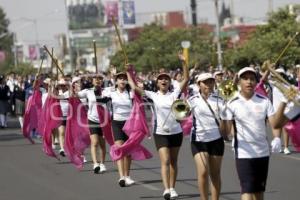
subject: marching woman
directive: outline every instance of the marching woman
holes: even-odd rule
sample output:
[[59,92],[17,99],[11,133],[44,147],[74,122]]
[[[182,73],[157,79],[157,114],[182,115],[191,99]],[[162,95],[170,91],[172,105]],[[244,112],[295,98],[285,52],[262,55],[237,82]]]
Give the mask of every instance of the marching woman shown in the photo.
[[[132,101],[133,95],[130,91],[128,85],[127,77],[126,73],[120,72],[115,75],[115,85],[116,89],[113,91],[108,89],[104,91],[107,93],[103,95],[111,98],[112,110],[112,124],[113,136],[115,145],[120,146],[124,144],[128,139],[128,137],[122,129],[125,124],[126,120],[129,119],[130,114],[132,110]],[[130,186],[136,182],[129,177],[131,162],[131,156],[125,156],[117,161],[118,171],[120,177],[118,182],[121,187]]]
[[[106,144],[104,139],[102,130],[100,126],[99,117],[97,110],[97,104],[99,101],[97,100],[103,97],[102,93],[103,75],[99,74],[95,74],[93,78],[93,88],[86,89],[82,90],[77,93],[79,98],[86,98],[88,101],[88,122],[90,131],[91,147],[91,155],[93,163],[93,169],[94,173],[102,173],[106,171],[106,166],[104,165],[106,152]],[[101,151],[99,160],[97,154],[99,146],[100,146]],[[106,103],[101,103],[100,102],[101,106],[106,107]]]
[[160,73],[157,77],[156,83],[158,90],[157,92],[147,91],[142,90],[135,85],[131,78],[129,73],[127,73],[129,80],[130,86],[136,91],[141,94],[146,96],[151,99],[154,103],[155,114],[154,135],[154,139],[156,147],[158,151],[161,163],[161,174],[164,187],[163,197],[166,199],[174,198],[178,197],[178,195],[174,188],[177,176],[177,160],[179,151],[182,143],[183,135],[181,127],[171,112],[171,107],[173,102],[178,99],[182,92],[186,87],[189,79],[188,74],[188,68],[184,59],[182,55],[180,55],[180,58],[183,62],[183,79],[180,83],[180,87],[171,92],[169,90],[171,83],[171,79],[168,73]]
[[220,121],[218,116],[223,106],[223,100],[216,95],[214,95],[215,80],[210,73],[202,73],[197,78],[197,83],[200,90],[199,93],[189,98],[188,102],[191,107],[193,119],[193,124],[191,136],[191,149],[195,161],[198,177],[198,185],[201,196],[201,200],[208,200],[208,195],[209,177],[211,181],[210,189],[211,188],[211,200],[218,200],[219,198],[221,187],[221,167],[224,150],[224,142],[220,132],[224,132],[224,125]]
[[68,112],[68,105],[69,107],[68,99],[70,95],[69,94],[69,89],[67,83],[64,79],[60,79],[62,80],[58,81],[58,94],[60,98],[61,96],[59,103],[60,101],[60,106],[62,111],[62,115],[63,119],[62,118],[62,123],[58,128],[58,134],[60,147],[59,154],[64,157],[65,157],[64,147],[65,131],[67,118]]

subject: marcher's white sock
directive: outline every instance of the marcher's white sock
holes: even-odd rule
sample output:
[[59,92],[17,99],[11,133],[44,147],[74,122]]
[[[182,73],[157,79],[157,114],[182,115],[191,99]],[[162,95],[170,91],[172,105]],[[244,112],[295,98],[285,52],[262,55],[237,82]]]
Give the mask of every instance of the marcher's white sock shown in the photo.
[[18,117],[21,128],[23,128],[23,123],[24,121],[22,116],[20,116]]

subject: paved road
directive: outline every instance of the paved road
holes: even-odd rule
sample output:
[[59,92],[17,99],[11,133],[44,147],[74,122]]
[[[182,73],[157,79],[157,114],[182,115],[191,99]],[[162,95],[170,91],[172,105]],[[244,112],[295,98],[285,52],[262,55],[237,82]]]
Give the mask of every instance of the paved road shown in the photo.
[[[60,161],[45,156],[41,149],[41,144],[32,145],[26,140],[22,136],[19,129],[13,128],[9,128],[4,130],[0,130],[0,200],[109,200],[126,199],[130,200],[143,199],[147,200],[162,199],[161,195],[163,191],[160,175],[160,168],[159,159],[155,150],[153,140],[147,140],[143,143],[155,154],[153,158],[146,161],[134,162],[132,168],[131,177],[138,181],[136,185],[124,188],[120,188],[117,183],[118,177],[118,173],[116,169],[116,165],[107,158],[108,173],[96,175],[92,173],[92,166],[91,161],[87,163],[82,171],[79,171],[64,158]],[[282,154],[272,155],[267,190],[265,196],[266,200],[300,200],[300,154],[294,153],[288,156]],[[180,195],[179,199],[185,199],[194,200],[200,198],[197,186],[196,173],[189,146],[189,140],[185,137],[179,158],[179,171],[176,189]],[[229,144],[226,144],[226,150],[222,170],[222,189],[221,200],[238,200],[240,197],[238,180],[234,165],[233,155]],[[15,126],[17,121],[12,120],[10,125]],[[87,151],[87,157],[90,161],[90,156]]]

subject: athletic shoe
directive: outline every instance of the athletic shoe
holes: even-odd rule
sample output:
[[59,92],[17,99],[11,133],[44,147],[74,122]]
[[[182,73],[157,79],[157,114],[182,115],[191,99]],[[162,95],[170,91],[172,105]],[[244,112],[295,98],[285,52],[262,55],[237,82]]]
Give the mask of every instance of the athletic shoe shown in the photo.
[[169,189],[165,189],[165,190],[163,194],[164,199],[166,200],[170,200],[170,190]]
[[125,185],[128,186],[132,185],[136,182],[129,177],[131,176],[126,176],[125,179]]
[[121,187],[125,187],[126,185],[125,181],[125,177],[121,177],[118,182],[120,186]]
[[100,169],[100,165],[97,163],[95,163],[93,167],[94,173],[97,174],[98,174]]
[[170,188],[170,198],[173,199],[177,198],[178,196],[178,195],[175,189],[174,188]]
[[105,173],[103,172],[107,171],[106,166],[102,163],[100,163],[100,173]]
[[284,148],[284,151],[283,151],[285,155],[287,155],[291,154],[291,152],[288,148]]

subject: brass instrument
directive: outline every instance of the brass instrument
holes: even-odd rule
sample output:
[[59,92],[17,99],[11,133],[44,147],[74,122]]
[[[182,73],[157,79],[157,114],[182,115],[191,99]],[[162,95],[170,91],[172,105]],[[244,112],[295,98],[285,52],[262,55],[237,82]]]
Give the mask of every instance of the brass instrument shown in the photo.
[[299,96],[300,98],[300,92],[297,87],[296,87],[292,85],[287,81],[278,73],[271,67],[274,65],[269,63],[271,62],[265,62],[263,66],[265,68],[267,68],[263,70],[269,70],[273,77],[272,79],[273,81],[273,85],[279,89],[288,100],[293,102],[295,105],[300,106],[300,101]]
[[187,117],[191,114],[191,109],[189,105],[186,100],[180,99],[178,99],[174,101],[171,107],[171,110],[176,120],[180,121]]
[[238,90],[237,85],[231,80],[224,80],[226,81],[222,81],[218,88],[218,96],[220,96],[225,101],[227,101],[231,99],[237,94]]

